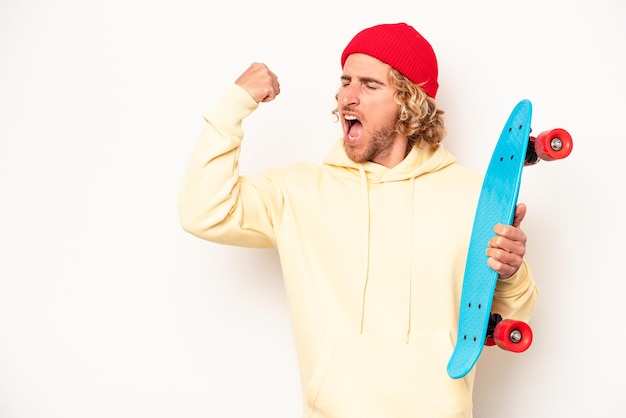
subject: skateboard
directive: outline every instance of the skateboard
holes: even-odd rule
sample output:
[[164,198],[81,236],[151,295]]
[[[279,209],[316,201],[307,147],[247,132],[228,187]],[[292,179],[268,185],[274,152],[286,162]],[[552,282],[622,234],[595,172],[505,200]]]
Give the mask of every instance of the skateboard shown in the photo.
[[572,139],[568,132],[563,129],[554,129],[540,133],[537,137],[531,136],[532,103],[528,100],[524,99],[515,106],[504,127],[495,148],[485,175],[477,206],[469,245],[461,297],[457,341],[447,367],[449,376],[456,379],[463,377],[472,370],[480,355],[484,345],[496,345],[503,349],[514,352],[523,352],[532,344],[532,330],[525,322],[509,319],[504,319],[497,313],[490,312],[498,276],[497,272],[488,266],[485,252],[488,246],[488,242],[494,235],[493,228],[497,223],[512,224],[520,188],[523,167],[536,164],[541,160],[550,161],[565,158],[572,152]]

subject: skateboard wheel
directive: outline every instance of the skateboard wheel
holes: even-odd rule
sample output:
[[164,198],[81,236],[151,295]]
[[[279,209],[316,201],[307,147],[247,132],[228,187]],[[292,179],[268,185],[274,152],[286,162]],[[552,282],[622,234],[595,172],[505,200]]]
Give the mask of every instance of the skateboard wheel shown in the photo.
[[535,149],[537,156],[544,161],[551,161],[567,157],[572,152],[573,143],[571,135],[564,129],[557,128],[549,131],[541,132],[534,141]]
[[532,342],[532,331],[529,325],[521,321],[506,319],[498,323],[495,328],[493,337],[496,344],[499,347],[505,350],[518,353],[527,350],[530,346]]

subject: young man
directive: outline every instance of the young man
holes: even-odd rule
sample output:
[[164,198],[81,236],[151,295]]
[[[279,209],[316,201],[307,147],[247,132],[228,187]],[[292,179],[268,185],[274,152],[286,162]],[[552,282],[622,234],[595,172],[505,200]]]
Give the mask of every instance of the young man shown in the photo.
[[[457,334],[457,319],[466,255],[482,177],[460,166],[440,142],[444,135],[443,112],[436,107],[438,65],[431,45],[411,26],[400,23],[378,25],[359,32],[348,45],[340,58],[343,69],[335,113],[343,125],[343,133],[322,165],[301,163],[252,176],[240,176],[237,160],[243,137],[242,120],[264,102],[270,102],[281,92],[277,77],[264,64],[254,63],[233,84],[215,108],[204,115],[207,123],[197,143],[182,186],[179,206],[182,228],[197,236],[218,243],[252,247],[277,247],[292,317],[302,385],[303,417],[346,418],[471,417],[474,371],[458,381],[448,377],[446,368]],[[494,236],[486,249],[489,265],[500,274],[493,308],[506,317],[529,320],[538,293],[524,258],[526,237],[519,226],[525,215],[525,205],[518,205],[513,226],[494,225]]]

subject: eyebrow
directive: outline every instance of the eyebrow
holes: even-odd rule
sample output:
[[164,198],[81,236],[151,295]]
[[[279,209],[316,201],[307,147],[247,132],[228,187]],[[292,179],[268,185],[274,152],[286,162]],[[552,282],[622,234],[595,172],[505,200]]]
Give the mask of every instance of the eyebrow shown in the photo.
[[[356,77],[356,79],[362,83],[367,84],[372,84],[370,83],[376,84],[381,86],[385,86],[385,83],[375,78],[371,77]],[[353,77],[346,75],[342,75],[340,80],[347,81],[351,81]]]

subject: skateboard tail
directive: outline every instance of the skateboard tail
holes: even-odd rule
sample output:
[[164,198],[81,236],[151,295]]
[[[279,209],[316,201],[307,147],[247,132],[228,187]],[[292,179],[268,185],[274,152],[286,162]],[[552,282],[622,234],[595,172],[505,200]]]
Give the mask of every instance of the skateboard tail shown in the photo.
[[477,351],[473,352],[465,351],[464,355],[460,355],[455,357],[455,361],[449,361],[447,368],[447,372],[450,377],[454,379],[464,378],[471,370],[477,361],[482,351],[482,347]]
[[493,227],[498,223],[512,224],[518,197],[522,171],[529,139],[532,108],[529,100],[522,100],[516,106],[503,129],[490,161],[478,201],[468,252],[462,291],[459,316],[459,326],[456,344],[447,368],[448,374],[453,378],[461,378],[469,373],[477,361],[484,347],[498,274],[487,265],[487,257],[485,253],[489,240],[494,236]]

